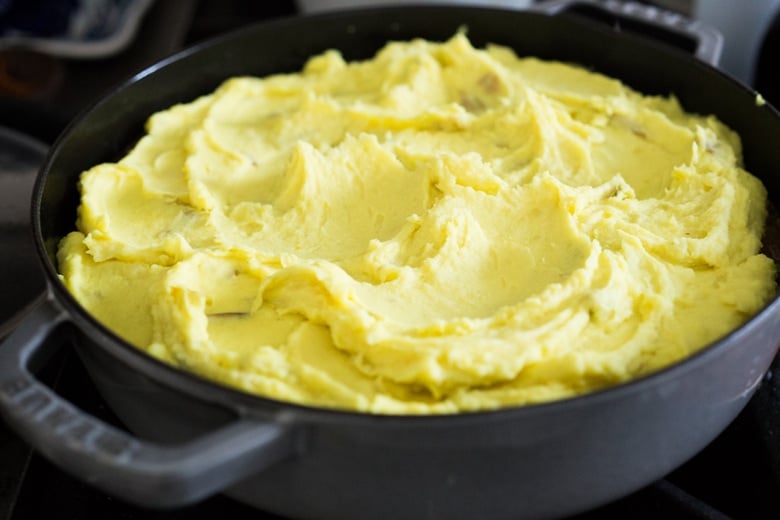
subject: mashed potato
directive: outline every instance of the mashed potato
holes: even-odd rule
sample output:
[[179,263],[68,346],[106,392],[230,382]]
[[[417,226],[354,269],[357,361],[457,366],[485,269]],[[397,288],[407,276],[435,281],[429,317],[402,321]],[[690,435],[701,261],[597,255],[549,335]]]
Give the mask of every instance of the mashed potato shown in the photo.
[[379,413],[422,414],[482,410],[564,398],[627,381],[682,359],[742,324],[774,295],[774,262],[758,253],[766,212],[766,192],[759,181],[742,169],[739,137],[713,117],[686,114],[675,99],[643,96],[613,79],[570,65],[523,58],[498,45],[476,50],[462,33],[444,43],[414,41],[389,43],[372,60],[348,63],[334,50],[312,58],[300,73],[228,79],[216,92],[151,116],[146,135],[124,159],[83,172],[77,229],[62,241],[58,255],[63,281],[85,308],[124,339],[171,365],[262,396],[309,405]]

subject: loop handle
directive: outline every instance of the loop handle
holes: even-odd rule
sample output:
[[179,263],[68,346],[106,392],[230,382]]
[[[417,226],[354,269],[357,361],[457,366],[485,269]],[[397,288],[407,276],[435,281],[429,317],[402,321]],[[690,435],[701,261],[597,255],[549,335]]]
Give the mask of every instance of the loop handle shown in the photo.
[[196,439],[180,445],[162,445],[141,440],[82,411],[36,379],[29,369],[32,359],[63,343],[50,340],[62,332],[60,325],[67,321],[67,315],[50,297],[43,297],[0,346],[0,415],[20,437],[62,469],[114,496],[135,504],[150,507],[173,507],[193,503],[212,495],[292,454],[295,448],[291,425],[273,423],[249,417],[242,417]]
[[712,66],[718,66],[723,46],[723,35],[715,28],[699,21],[690,19],[680,14],[653,6],[636,2],[627,2],[615,0],[544,0],[533,5],[532,10],[551,15],[566,14],[576,15],[611,26],[616,31],[636,34],[678,47],[693,53],[695,57]]

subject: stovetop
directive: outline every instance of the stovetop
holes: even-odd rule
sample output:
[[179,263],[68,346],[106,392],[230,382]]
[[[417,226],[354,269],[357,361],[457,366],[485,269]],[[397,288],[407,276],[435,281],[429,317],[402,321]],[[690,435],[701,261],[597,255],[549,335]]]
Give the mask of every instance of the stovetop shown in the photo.
[[[254,20],[296,13],[294,2],[241,2],[237,0],[202,0],[198,2],[158,2],[153,5],[134,44],[117,57],[96,62],[58,61],[42,63],[43,71],[59,78],[59,86],[42,95],[10,100],[0,95],[0,148],[0,250],[4,252],[0,266],[0,325],[0,337],[6,332],[20,308],[41,292],[43,285],[29,231],[26,201],[45,150],[70,119],[93,99],[135,71],[190,43]],[[574,518],[579,520],[622,519],[780,519],[780,505],[777,501],[780,479],[780,356],[743,412],[716,440],[684,465],[657,482],[625,498]],[[109,496],[66,474],[37,454],[0,422],[0,520],[65,519],[199,519],[220,516],[238,520],[278,518],[219,495],[191,507],[169,511],[155,511],[132,506]],[[68,346],[55,355],[42,370],[39,377],[67,399],[102,420],[121,426],[99,395],[74,352]]]

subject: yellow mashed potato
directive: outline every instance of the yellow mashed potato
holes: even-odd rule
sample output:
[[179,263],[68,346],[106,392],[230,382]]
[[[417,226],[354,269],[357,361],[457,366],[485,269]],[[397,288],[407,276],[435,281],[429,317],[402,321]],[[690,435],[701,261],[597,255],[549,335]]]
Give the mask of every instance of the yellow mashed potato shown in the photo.
[[675,99],[643,96],[613,79],[566,64],[523,58],[498,45],[476,50],[462,33],[445,42],[414,41],[389,43],[372,60],[348,63],[334,50],[312,58],[300,73],[229,79],[214,93],[152,115],[145,135],[124,159],[83,172],[77,229],[62,241],[58,258],[64,283],[86,308],[121,337],[163,361],[242,390],[285,401],[377,413],[447,413],[498,408],[564,398],[626,381],[684,358],[743,323],[774,295],[774,262],[759,252],[766,211],[766,192],[759,181],[742,169],[739,137],[713,117],[686,114]]

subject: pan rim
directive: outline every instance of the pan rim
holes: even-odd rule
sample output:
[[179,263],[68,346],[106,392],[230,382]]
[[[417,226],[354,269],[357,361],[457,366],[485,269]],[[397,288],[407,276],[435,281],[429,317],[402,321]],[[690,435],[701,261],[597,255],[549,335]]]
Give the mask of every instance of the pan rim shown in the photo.
[[[454,424],[470,424],[474,422],[516,420],[529,415],[557,414],[603,402],[622,399],[626,395],[646,391],[688,374],[729,349],[753,328],[758,327],[772,315],[780,313],[780,298],[776,296],[741,326],[683,359],[656,371],[631,380],[587,393],[553,401],[512,406],[496,409],[440,414],[381,414],[303,405],[248,393],[204,378],[191,372],[166,364],[120,338],[99,322],[78,303],[60,280],[54,265],[49,261],[41,225],[43,194],[49,172],[64,141],[95,110],[136,83],[181,60],[236,39],[246,34],[272,27],[280,28],[297,25],[302,18],[324,22],[350,16],[380,16],[388,13],[409,15],[409,8],[418,13],[448,11],[504,13],[509,10],[497,7],[425,5],[410,3],[402,6],[369,7],[342,11],[320,13],[256,23],[191,46],[151,65],[126,80],[86,108],[68,125],[53,144],[35,181],[31,211],[31,219],[38,258],[44,268],[48,289],[58,304],[63,306],[77,329],[132,369],[152,378],[156,383],[205,401],[216,403],[243,415],[258,415],[291,414],[303,422],[351,422],[424,426],[450,426]],[[699,66],[718,72],[750,93],[750,89],[719,70],[694,60]],[[540,12],[511,10],[514,16],[551,17]],[[660,52],[683,53],[677,50],[664,48]],[[774,108],[770,107],[776,117],[780,117]],[[593,27],[597,31],[606,31],[600,27]]]

